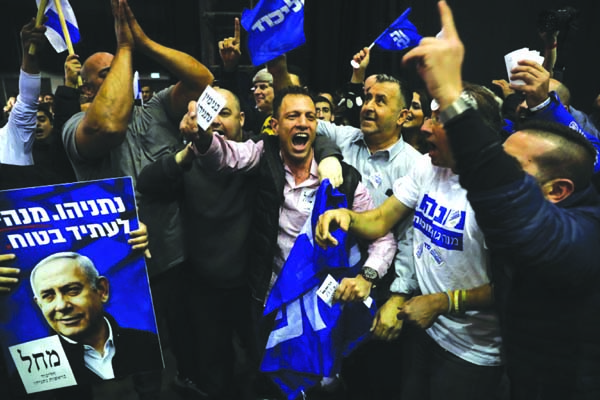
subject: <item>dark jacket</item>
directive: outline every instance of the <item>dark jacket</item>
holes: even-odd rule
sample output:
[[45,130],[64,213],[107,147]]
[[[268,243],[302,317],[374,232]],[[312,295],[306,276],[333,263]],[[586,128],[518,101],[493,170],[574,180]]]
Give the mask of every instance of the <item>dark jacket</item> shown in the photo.
[[[284,199],[285,171],[280,155],[279,140],[276,136],[264,136],[264,154],[261,160],[255,183],[258,191],[254,209],[254,214],[249,237],[249,265],[250,271],[249,280],[253,296],[257,299],[264,301],[271,278],[273,263],[276,255],[280,250],[277,244],[279,225],[279,211]],[[360,173],[352,167],[342,162],[342,167],[344,179],[344,183],[339,189],[342,193],[346,194],[349,207],[352,205],[354,192],[361,178]],[[323,154],[322,148],[319,155],[315,150],[315,159],[320,160],[331,154]],[[315,149],[322,146],[315,145]]]
[[468,199],[475,212],[478,223],[485,235],[491,254],[495,300],[499,310],[508,370],[515,399],[599,399],[600,393],[600,199],[594,188],[590,186],[574,193],[557,205],[545,200],[535,179],[525,174],[515,160],[504,152],[494,132],[490,132],[475,111],[467,111],[460,117],[448,123],[446,127],[462,184],[468,191]]
[[[163,368],[163,362],[157,335],[151,332],[128,328],[121,328],[109,314],[105,314],[111,325],[114,341],[115,351],[115,355],[112,361],[113,370],[116,379],[123,378],[135,373],[159,370]],[[86,367],[84,363],[84,349],[82,344],[75,344],[69,343],[60,336],[60,339],[76,379],[78,385],[101,381],[101,378]]]

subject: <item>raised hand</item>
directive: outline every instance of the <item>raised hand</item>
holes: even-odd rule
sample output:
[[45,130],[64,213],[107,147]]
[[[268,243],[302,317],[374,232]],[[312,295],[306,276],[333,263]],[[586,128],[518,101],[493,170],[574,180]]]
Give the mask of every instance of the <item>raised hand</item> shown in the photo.
[[548,97],[550,77],[550,73],[542,65],[530,60],[522,60],[518,62],[518,66],[511,70],[511,80],[521,80],[526,83],[523,85],[510,84],[510,88],[523,92],[526,96],[527,107],[532,108],[544,102]]
[[133,34],[128,21],[128,17],[126,11],[128,6],[126,0],[111,0],[111,4],[115,25],[115,31],[117,42],[117,46],[120,48],[127,48],[134,49],[135,45]]
[[65,80],[65,86],[74,88],[78,88],[78,81],[82,65],[79,59],[79,56],[75,54],[72,54],[67,56],[64,66],[64,70],[65,74],[64,78]]
[[137,20],[126,0],[123,0],[125,13],[135,44],[138,48],[143,50],[145,48],[149,45],[150,39],[145,33],[137,21]]
[[180,123],[180,132],[183,134],[184,138],[191,142],[192,142],[198,139],[200,129],[197,122],[197,110],[196,112],[197,105],[197,101],[190,101],[188,104],[188,112],[185,114]]
[[234,25],[234,37],[228,37],[218,42],[219,53],[222,60],[225,69],[230,70],[236,67],[239,61],[241,55],[240,44],[240,22],[239,18],[235,18]]
[[423,38],[418,46],[410,50],[403,58],[403,64],[414,63],[420,76],[424,81],[431,96],[437,100],[442,110],[455,101],[463,90],[461,72],[462,63],[464,58],[464,47],[456,30],[451,10],[445,1],[439,1],[438,6],[442,24],[442,34],[440,38],[430,37]]

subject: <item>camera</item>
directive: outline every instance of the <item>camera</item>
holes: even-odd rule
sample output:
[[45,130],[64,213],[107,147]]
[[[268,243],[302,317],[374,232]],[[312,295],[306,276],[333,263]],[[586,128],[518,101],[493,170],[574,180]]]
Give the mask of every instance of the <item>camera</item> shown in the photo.
[[544,32],[549,33],[559,31],[566,31],[577,18],[579,11],[571,6],[559,9],[542,11],[538,16],[537,26],[539,32]]

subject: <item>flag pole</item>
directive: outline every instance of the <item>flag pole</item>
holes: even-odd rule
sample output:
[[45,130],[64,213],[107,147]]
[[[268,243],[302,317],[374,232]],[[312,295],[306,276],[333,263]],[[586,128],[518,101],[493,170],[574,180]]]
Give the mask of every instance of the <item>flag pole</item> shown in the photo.
[[[350,63],[353,68],[355,69],[359,69],[360,67],[360,66],[353,58]],[[368,46],[368,50],[372,50],[370,49],[374,46],[376,41],[374,41]],[[381,36],[382,35],[378,36],[381,37]],[[377,40],[380,38],[376,39]]]
[[75,54],[70,36],[65,19],[60,0],[54,0],[55,5],[59,18],[65,41],[68,51],[69,55]]
[[[376,43],[379,39],[380,39],[388,32],[389,28],[390,27],[388,27],[368,46],[368,50],[372,50],[371,49]],[[360,68],[360,66],[353,58],[350,63],[353,68],[356,69]]]
[[[56,10],[58,14],[63,34],[68,51],[69,55],[75,54],[73,46],[64,15],[62,8],[61,1],[59,0],[54,0]],[[80,75],[78,75],[78,87],[82,86],[82,79]]]
[[[37,27],[41,26],[48,0],[41,0],[38,9],[35,22],[35,26]],[[36,45],[35,43],[31,43],[29,47],[28,53],[31,55],[35,55],[36,51]]]

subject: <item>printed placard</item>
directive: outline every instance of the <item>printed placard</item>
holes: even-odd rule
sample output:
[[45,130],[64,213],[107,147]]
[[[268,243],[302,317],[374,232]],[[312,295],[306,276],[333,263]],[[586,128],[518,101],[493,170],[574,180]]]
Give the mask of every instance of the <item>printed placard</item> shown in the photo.
[[[6,364],[13,391],[19,394],[24,390],[29,393],[88,383],[101,379],[105,380],[164,368],[144,257],[140,251],[134,251],[128,241],[131,232],[139,228],[133,187],[131,177],[0,191],[0,254],[14,254],[16,259],[3,262],[0,266],[20,268],[19,283],[12,293],[0,297],[0,361]],[[115,351],[109,354],[111,363],[104,365],[93,359],[96,353],[99,359],[111,332]]]
[[328,305],[332,306],[333,302],[333,297],[337,288],[339,285],[337,281],[330,275],[327,275],[321,286],[318,288],[317,293],[318,297],[322,299]]
[[[332,306],[333,304],[333,297],[336,291],[339,286],[339,284],[329,273],[317,291],[317,296],[323,300],[327,305]],[[372,297],[368,296],[363,302],[367,308],[370,308],[373,302]]]
[[226,103],[226,99],[211,86],[208,85],[197,101],[197,123],[203,130],[207,130],[210,126],[212,122],[217,116]]
[[9,347],[10,353],[19,373],[20,377],[28,377],[22,381],[28,394],[64,387],[76,385],[76,380],[58,336],[54,335],[49,337],[32,341]]

